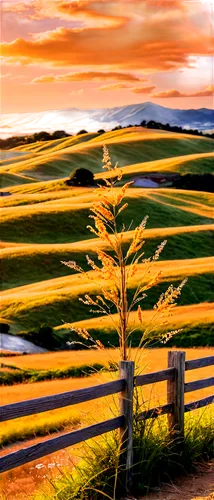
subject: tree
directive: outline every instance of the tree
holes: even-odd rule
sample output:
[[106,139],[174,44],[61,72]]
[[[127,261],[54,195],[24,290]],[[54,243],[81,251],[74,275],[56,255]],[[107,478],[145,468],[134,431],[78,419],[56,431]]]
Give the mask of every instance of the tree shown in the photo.
[[93,185],[94,183],[94,177],[93,173],[89,170],[84,168],[77,168],[72,173],[71,172],[70,179],[66,181],[66,184],[69,185],[80,186],[84,186]]
[[80,135],[88,133],[86,130],[83,129],[79,131],[76,135]]
[[62,130],[58,130],[54,132],[53,132],[50,138],[51,139],[59,139],[63,138],[68,137],[71,135]]

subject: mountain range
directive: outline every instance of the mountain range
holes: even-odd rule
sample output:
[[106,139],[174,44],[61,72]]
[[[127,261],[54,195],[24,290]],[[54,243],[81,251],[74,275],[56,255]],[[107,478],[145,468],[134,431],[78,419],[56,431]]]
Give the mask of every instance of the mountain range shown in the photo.
[[116,126],[138,125],[144,120],[148,121],[153,120],[164,124],[168,123],[172,126],[176,125],[187,129],[192,128],[202,131],[214,129],[214,110],[205,108],[197,109],[176,109],[168,108],[149,102],[110,108],[86,109],[71,108],[30,113],[18,113],[2,114],[1,118],[0,135],[1,139],[16,135],[31,134],[42,131],[53,132],[56,130],[65,130],[67,133],[74,134],[84,128],[89,132],[94,132],[101,128],[103,129],[110,130]]

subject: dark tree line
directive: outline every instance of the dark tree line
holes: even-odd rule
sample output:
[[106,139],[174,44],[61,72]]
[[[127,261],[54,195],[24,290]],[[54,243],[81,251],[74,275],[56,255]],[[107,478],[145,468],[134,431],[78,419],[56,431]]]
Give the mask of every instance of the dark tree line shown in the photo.
[[113,128],[112,131],[120,130],[120,129],[136,127],[142,126],[142,127],[150,129],[163,130],[178,133],[182,133],[200,136],[211,138],[213,139],[214,137],[214,133],[209,134],[207,133],[203,133],[203,132],[196,129],[187,129],[183,128],[180,126],[171,126],[169,123],[165,124],[151,120],[147,122],[148,121],[144,120],[139,124],[141,125],[137,124],[134,125],[130,124],[123,127],[123,126],[119,125]]

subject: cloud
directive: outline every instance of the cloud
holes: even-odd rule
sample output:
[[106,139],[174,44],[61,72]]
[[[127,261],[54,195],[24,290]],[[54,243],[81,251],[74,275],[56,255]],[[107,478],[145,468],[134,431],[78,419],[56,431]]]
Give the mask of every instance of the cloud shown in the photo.
[[83,93],[83,89],[77,89],[79,90],[74,90],[67,95],[79,95]]
[[175,89],[171,89],[166,91],[159,92],[151,95],[153,96],[151,97],[158,98],[167,98],[186,97],[203,97],[210,96],[214,95],[214,85],[208,85],[204,90],[200,90],[193,92],[185,92],[179,91]]
[[6,79],[11,77],[12,75],[12,73],[8,73],[4,74],[0,74],[0,78],[2,79]]
[[156,85],[150,85],[152,86],[140,87],[136,87],[131,89],[133,93],[149,93],[153,91],[156,87]]
[[111,84],[103,86],[98,88],[98,90],[105,91],[112,91],[124,89],[128,89],[131,88],[127,85],[123,83],[114,83],[116,84]]
[[[148,74],[160,71],[171,71],[190,66],[192,62],[191,57],[211,55],[213,51],[211,35],[208,19],[203,17],[201,4],[190,9],[189,3],[181,0],[143,0],[110,0],[106,1],[98,0],[81,0],[77,1],[53,0],[38,0],[25,5],[31,6],[37,4],[37,14],[43,21],[39,32],[32,35],[30,39],[17,38],[11,42],[2,44],[2,55],[10,63],[45,65],[51,67],[87,67],[87,70],[94,70],[100,68],[111,71],[119,70],[126,71],[134,70],[143,71]],[[75,24],[77,18],[75,12],[87,13],[90,9],[92,24],[85,22]],[[71,22],[69,26],[56,27],[56,18],[60,19],[62,11],[68,15]],[[120,20],[120,24],[115,25],[113,21],[106,24],[96,22],[100,17]],[[51,29],[44,31],[45,21],[45,15],[54,21]],[[48,26],[52,25],[48,22]]]
[[83,81],[97,81],[108,80],[127,81],[131,82],[138,81],[147,81],[147,79],[142,79],[130,73],[110,72],[92,71],[87,72],[75,72],[59,75],[43,75],[32,80],[32,83],[59,83]]

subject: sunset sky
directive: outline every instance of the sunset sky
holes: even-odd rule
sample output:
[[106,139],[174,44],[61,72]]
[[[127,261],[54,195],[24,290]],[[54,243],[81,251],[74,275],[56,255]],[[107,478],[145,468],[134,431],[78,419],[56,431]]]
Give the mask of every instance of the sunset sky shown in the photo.
[[197,108],[204,107],[213,108],[213,63],[212,59],[214,24],[213,14],[214,0],[193,1],[188,0],[24,0],[3,0],[1,4],[2,10],[2,35],[1,54],[2,58],[1,81],[1,109],[3,113],[29,112],[76,107],[84,108],[107,107],[150,101],[164,106],[176,108]]

